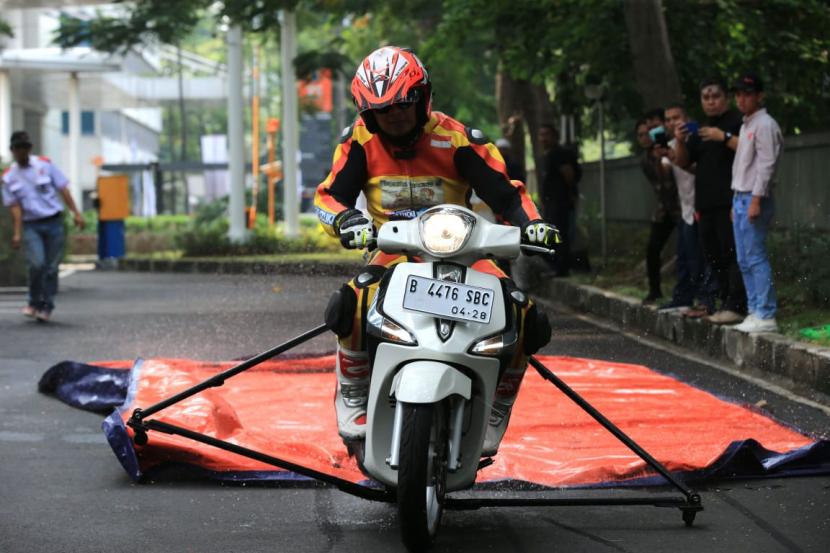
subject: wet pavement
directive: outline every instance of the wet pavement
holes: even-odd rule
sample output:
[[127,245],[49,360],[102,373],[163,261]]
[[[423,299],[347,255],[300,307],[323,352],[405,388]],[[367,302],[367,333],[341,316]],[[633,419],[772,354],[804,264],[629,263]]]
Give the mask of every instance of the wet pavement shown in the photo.
[[[100,433],[101,416],[71,408],[37,392],[37,380],[50,365],[66,359],[86,362],[159,356],[217,360],[238,359],[258,353],[321,323],[328,296],[344,279],[330,277],[272,276],[228,276],[80,271],[63,278],[53,322],[44,326],[18,315],[24,296],[21,290],[0,294],[0,552],[26,552],[319,551],[401,551],[394,507],[353,498],[330,488],[222,485],[203,481],[169,479],[142,485],[130,482]],[[706,510],[698,516],[693,528],[684,528],[678,510],[649,507],[508,508],[446,513],[435,551],[644,551],[733,552],[824,551],[830,540],[830,476],[720,482],[701,490]],[[816,436],[828,436],[830,412],[770,386],[745,381],[687,354],[637,341],[616,330],[568,312],[553,313],[554,341],[541,352],[643,364],[733,401],[757,405],[782,422]],[[295,351],[320,353],[333,350],[333,337],[323,334]]]

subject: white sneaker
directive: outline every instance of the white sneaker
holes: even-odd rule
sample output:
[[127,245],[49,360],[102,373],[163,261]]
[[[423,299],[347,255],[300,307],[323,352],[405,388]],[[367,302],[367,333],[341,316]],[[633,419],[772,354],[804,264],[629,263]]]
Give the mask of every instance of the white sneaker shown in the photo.
[[742,323],[732,327],[739,331],[749,333],[755,333],[778,332],[778,327],[775,318],[765,319],[760,319],[753,315],[749,315]]

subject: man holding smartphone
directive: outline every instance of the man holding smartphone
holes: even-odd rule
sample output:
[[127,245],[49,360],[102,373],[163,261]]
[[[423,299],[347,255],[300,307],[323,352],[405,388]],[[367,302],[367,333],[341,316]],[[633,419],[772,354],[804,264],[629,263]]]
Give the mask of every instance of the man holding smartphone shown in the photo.
[[645,151],[641,160],[641,168],[652,187],[655,197],[655,207],[652,216],[649,238],[646,253],[646,261],[649,292],[642,304],[651,304],[662,298],[661,281],[661,252],[677,225],[680,214],[677,190],[668,157],[668,137],[664,127],[664,114],[662,109],[655,109],[645,115],[643,122],[649,134],[641,140],[639,134],[641,126],[637,125],[638,141]]
[[[711,276],[701,254],[698,226],[695,217],[695,174],[675,165],[674,149],[676,144],[675,130],[683,124],[691,135],[698,131],[698,124],[689,120],[684,106],[679,103],[672,103],[665,110],[665,126],[667,134],[672,137],[667,151],[677,189],[681,212],[681,216],[677,226],[677,282],[670,301],[661,306],[659,310],[680,311],[691,317],[699,317],[711,315],[714,311],[714,292],[711,288]],[[693,308],[695,300],[699,302],[698,307]]]
[[696,163],[695,188],[695,208],[704,255],[711,266],[719,288],[721,307],[707,319],[715,324],[732,324],[742,322],[747,308],[747,301],[742,276],[737,263],[734,235],[730,218],[732,206],[732,166],[738,142],[738,136],[742,122],[740,113],[730,108],[726,85],[718,78],[709,78],[700,84],[700,97],[703,110],[707,117],[707,125],[701,126],[695,135],[690,134],[685,124],[675,128],[675,164],[684,169]]

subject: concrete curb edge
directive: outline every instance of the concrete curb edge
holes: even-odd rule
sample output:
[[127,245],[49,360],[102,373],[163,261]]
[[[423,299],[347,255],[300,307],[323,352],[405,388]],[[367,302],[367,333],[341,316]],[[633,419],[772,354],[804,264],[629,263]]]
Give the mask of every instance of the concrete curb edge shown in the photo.
[[558,279],[551,279],[536,288],[536,294],[564,305],[576,311],[583,312],[617,323],[633,333],[662,339],[689,350],[705,353],[708,357],[734,364],[740,371],[768,373],[788,378],[797,384],[825,394],[830,394],[830,349],[802,343],[774,333],[754,334],[744,333],[727,326],[716,325],[703,320],[687,318],[676,312],[659,312],[653,307],[641,305],[639,301],[591,286],[577,284]]

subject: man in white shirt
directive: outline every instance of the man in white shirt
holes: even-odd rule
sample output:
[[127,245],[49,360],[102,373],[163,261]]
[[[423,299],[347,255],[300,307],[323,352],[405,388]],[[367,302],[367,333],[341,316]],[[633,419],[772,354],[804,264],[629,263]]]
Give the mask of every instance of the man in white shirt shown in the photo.
[[775,319],[777,303],[765,241],[773,214],[772,185],[776,167],[782,150],[782,134],[779,126],[763,106],[764,97],[762,80],[752,72],[739,78],[734,87],[736,103],[743,116],[743,120],[733,166],[732,178],[733,200],[732,219],[736,245],[736,253],[747,294],[748,316],[736,329],[747,332],[774,332],[778,329]]
[[69,192],[67,178],[45,157],[30,155],[32,144],[26,131],[16,131],[11,135],[10,148],[15,161],[2,175],[2,203],[11,210],[13,222],[12,248],[18,249],[22,244],[25,248],[28,267],[29,295],[28,305],[22,311],[23,315],[45,322],[49,321],[54,306],[53,299],[57,289],[58,266],[62,256],[64,244],[64,204],[74,216],[75,225],[82,229],[84,221]]
[[[680,311],[695,317],[710,315],[715,311],[715,293],[710,271],[704,260],[698,234],[699,230],[695,217],[695,174],[674,164],[676,138],[669,142],[669,147],[666,151],[668,157],[663,159],[663,163],[670,164],[676,185],[681,209],[681,217],[678,223],[677,259],[677,281],[670,301],[660,306],[659,310]],[[665,125],[668,136],[674,136],[676,127],[686,124],[688,119],[685,107],[679,103],[669,105],[665,110]],[[696,298],[699,303],[699,308],[691,309]]]

